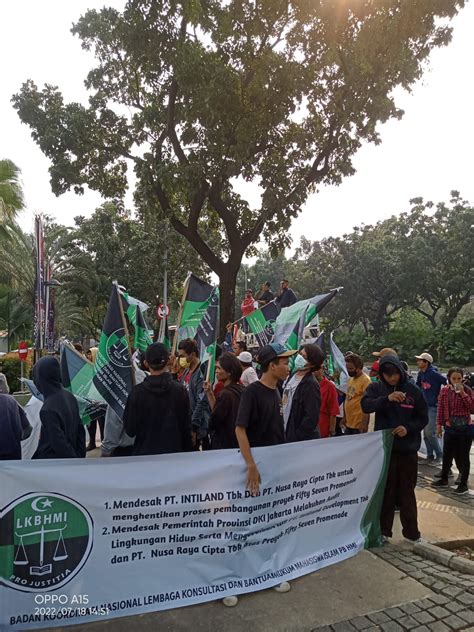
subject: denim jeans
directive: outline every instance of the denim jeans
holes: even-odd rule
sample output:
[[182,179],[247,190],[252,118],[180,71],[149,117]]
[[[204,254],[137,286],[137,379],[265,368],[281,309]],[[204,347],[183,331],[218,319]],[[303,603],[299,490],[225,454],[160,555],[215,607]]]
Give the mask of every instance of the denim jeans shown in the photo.
[[428,409],[429,423],[424,429],[424,438],[428,457],[433,459],[434,455],[437,459],[442,459],[442,451],[437,437],[436,436],[436,427],[437,407],[433,407],[429,406]]

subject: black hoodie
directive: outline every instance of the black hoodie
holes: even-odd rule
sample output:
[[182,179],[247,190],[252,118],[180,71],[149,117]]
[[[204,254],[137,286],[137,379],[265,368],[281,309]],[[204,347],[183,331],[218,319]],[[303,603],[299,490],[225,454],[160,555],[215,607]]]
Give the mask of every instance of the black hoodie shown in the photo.
[[191,413],[188,395],[183,385],[173,380],[170,373],[165,372],[159,375],[149,375],[144,381],[133,388],[128,398],[123,418],[125,431],[130,437],[136,437],[133,451],[133,455],[143,455],[173,453],[192,450],[191,425]]
[[[388,355],[381,358],[379,369],[380,380],[369,385],[361,401],[361,407],[365,414],[375,412],[375,430],[393,429],[401,425],[407,429],[407,435],[403,437],[394,437],[393,452],[401,454],[412,454],[417,452],[421,444],[421,432],[428,422],[428,412],[426,402],[420,389],[410,381],[397,356]],[[388,364],[394,365],[400,371],[401,377],[400,382],[394,387],[389,385],[383,378],[383,367]],[[387,397],[396,390],[405,393],[406,397],[403,402],[390,402]]]
[[40,411],[41,429],[38,447],[33,457],[37,459],[68,458],[84,457],[86,453],[85,444],[85,429],[81,422],[77,401],[73,395],[62,387],[62,383],[60,367],[58,360],[51,356],[46,356],[38,361],[34,367],[33,378],[35,385],[44,397],[44,403]]

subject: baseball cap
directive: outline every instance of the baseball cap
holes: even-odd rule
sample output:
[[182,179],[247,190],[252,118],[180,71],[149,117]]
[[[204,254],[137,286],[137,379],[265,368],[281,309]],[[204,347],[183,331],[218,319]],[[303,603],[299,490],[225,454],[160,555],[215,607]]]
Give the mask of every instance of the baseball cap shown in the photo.
[[386,355],[393,355],[397,356],[398,355],[396,351],[392,348],[383,348],[379,351],[372,352],[372,355],[376,357],[382,357]]
[[415,356],[415,359],[425,360],[431,364],[433,363],[433,358],[431,354],[425,352],[425,353],[420,354],[422,355]]
[[289,357],[296,354],[298,350],[288,350],[282,345],[278,343],[272,343],[265,346],[260,349],[257,359],[261,365],[265,365],[277,358],[285,357]]
[[169,358],[169,353],[167,349],[164,344],[156,342],[152,344],[146,349],[145,358],[148,364],[153,367],[163,367],[167,362]]
[[238,360],[245,364],[251,364],[252,362],[252,357],[251,353],[247,351],[242,351],[238,356]]

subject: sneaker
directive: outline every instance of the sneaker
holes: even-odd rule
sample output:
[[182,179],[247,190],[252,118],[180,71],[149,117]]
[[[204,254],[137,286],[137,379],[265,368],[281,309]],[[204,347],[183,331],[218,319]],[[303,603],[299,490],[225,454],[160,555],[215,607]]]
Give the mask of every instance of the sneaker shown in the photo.
[[[442,474],[441,472],[439,473],[434,474],[434,478],[438,478],[440,479],[442,478]],[[448,475],[448,477],[452,477],[454,476],[452,471],[450,468]]]
[[436,467],[440,465],[441,465],[441,459],[436,458],[432,457],[433,458],[428,458],[428,460],[427,465],[429,466]]
[[236,596],[228,596],[222,600],[223,605],[227,607],[235,607],[238,603],[238,597]]
[[457,488],[454,490],[452,491],[457,494],[465,494],[469,492],[468,486],[465,484],[459,484]]
[[279,593],[286,593],[290,591],[291,590],[291,586],[289,582],[285,581],[280,584],[273,587],[273,591],[274,590]]
[[436,487],[447,487],[449,486],[449,482],[440,478],[440,479],[436,481],[431,483],[431,486]]
[[412,544],[425,542],[425,540],[420,536],[419,538],[415,539],[411,539],[404,536],[404,540],[409,543]]
[[381,537],[381,541],[382,545],[385,545],[390,543],[390,537],[383,535]]

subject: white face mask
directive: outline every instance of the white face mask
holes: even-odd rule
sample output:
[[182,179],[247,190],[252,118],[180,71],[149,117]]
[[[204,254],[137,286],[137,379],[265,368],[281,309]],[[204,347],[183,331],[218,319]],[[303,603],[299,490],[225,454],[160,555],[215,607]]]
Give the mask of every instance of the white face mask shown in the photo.
[[306,360],[302,355],[298,354],[295,359],[294,366],[296,370],[301,370],[305,368],[306,368],[307,364]]

